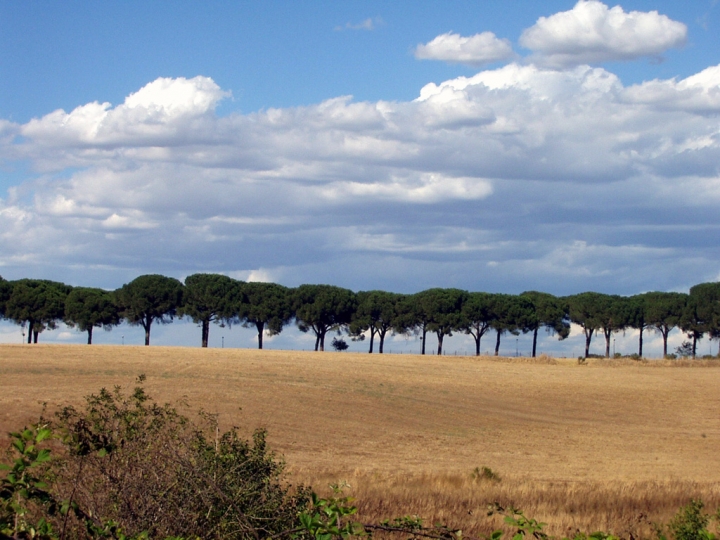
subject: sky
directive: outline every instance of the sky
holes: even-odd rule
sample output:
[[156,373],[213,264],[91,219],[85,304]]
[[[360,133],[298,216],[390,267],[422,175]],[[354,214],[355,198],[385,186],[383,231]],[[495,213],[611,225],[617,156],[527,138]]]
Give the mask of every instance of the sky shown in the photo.
[[[513,294],[532,289],[563,295],[590,290],[627,295],[651,290],[686,291],[692,284],[720,279],[720,215],[720,6],[716,0],[604,2],[459,0],[451,2],[306,1],[228,2],[5,2],[0,4],[0,275],[7,279],[34,277],[113,289],[146,272],[182,278],[197,272],[220,272],[239,279],[272,281],[288,285],[327,283],[359,290],[378,289],[409,293],[437,286]],[[184,340],[183,324],[160,328],[159,339]],[[78,334],[64,329],[43,336],[50,340],[83,340]],[[0,341],[19,340],[19,328],[2,324]],[[297,346],[297,337],[277,337],[279,346]]]

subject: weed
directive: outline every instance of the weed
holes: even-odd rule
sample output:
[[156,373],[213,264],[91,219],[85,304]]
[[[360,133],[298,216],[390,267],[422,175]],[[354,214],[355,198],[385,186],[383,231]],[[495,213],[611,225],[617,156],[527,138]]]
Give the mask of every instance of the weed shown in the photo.
[[499,475],[490,468],[485,466],[480,467],[476,467],[472,472],[471,477],[477,481],[485,481],[500,482],[501,479]]

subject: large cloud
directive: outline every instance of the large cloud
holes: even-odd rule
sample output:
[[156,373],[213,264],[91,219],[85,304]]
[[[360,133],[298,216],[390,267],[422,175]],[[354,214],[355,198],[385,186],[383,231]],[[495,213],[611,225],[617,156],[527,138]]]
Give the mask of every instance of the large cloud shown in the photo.
[[127,97],[122,105],[112,108],[110,103],[91,103],[78,107],[69,113],[58,110],[39,119],[32,120],[21,129],[22,135],[44,144],[63,147],[69,144],[101,147],[165,145],[183,141],[188,131],[188,125],[200,126],[208,113],[213,111],[218,102],[230,93],[222,91],[210,78],[198,76],[192,79],[179,78],[175,79],[159,78]]
[[83,104],[71,112],[57,111],[23,125],[3,123],[0,152],[6,163],[29,161],[39,172],[0,201],[0,272],[6,277],[34,275],[113,287],[145,271],[181,276],[197,271],[220,271],[239,276],[265,276],[291,285],[309,281],[334,283],[354,288],[381,288],[407,291],[429,286],[449,286],[518,292],[529,288],[561,293],[587,289],[632,292],[652,288],[677,288],[717,276],[720,262],[714,242],[720,223],[716,210],[720,197],[718,101],[720,66],[682,80],[653,81],[627,88],[607,70],[585,66],[561,70],[531,65],[510,65],[424,87],[413,102],[356,102],[345,96],[309,106],[218,116],[214,107],[227,94],[208,78],[158,79],[116,105]]
[[509,40],[497,38],[493,32],[483,32],[469,37],[465,37],[458,34],[449,32],[438,36],[426,44],[421,44],[417,46],[414,53],[416,58],[421,59],[439,60],[454,63],[459,63],[477,66],[510,59],[514,54]]
[[646,12],[625,12],[619,5],[611,8],[597,0],[580,0],[572,10],[540,18],[535,25],[525,30],[520,38],[520,44],[536,53],[535,61],[554,66],[567,66],[616,60],[628,60],[646,56],[658,56],[668,49],[683,45],[687,35],[687,27],[682,23],[672,20],[656,11]]

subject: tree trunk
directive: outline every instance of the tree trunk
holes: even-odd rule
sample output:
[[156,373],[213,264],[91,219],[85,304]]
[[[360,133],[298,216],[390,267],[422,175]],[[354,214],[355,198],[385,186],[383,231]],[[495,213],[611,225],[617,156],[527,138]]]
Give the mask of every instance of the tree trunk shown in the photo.
[[143,320],[142,324],[145,330],[145,346],[149,346],[150,344],[150,333],[152,321],[152,318],[148,317],[147,318]]
[[201,346],[202,348],[206,348],[208,347],[209,335],[209,320],[203,320],[202,323],[202,339]]
[[476,352],[476,356],[480,356],[481,334],[480,336],[479,331],[477,336],[473,335],[475,342]]
[[532,357],[535,358],[536,356],[536,349],[538,332],[538,328],[537,326],[534,330],[533,335],[533,336]]
[[608,358],[610,357],[610,340],[612,333],[612,331],[608,330],[604,330],[604,333],[606,341],[606,346],[605,357]]
[[696,356],[697,334],[693,332],[692,351],[692,358],[694,359],[697,357]]
[[640,330],[639,339],[639,352],[638,354],[641,359],[643,355],[643,329],[641,326]]
[[501,337],[501,330],[498,329],[497,332],[496,342],[495,351],[495,356],[499,356],[499,352]]
[[438,344],[437,355],[442,355],[442,348],[444,336],[444,334],[442,331],[438,331],[437,334],[438,340]]
[[667,355],[667,342],[669,331],[669,329],[665,328],[661,328],[661,334],[663,338],[663,357],[664,359]]
[[29,322],[28,320],[28,335],[27,344],[32,344],[32,337],[33,333],[34,321],[30,320]]
[[384,348],[384,340],[386,335],[387,329],[384,329],[378,332],[379,340],[379,351],[378,349],[379,354],[383,354]]
[[263,349],[263,334],[265,322],[256,322],[256,326],[258,333],[258,349]]
[[322,352],[324,352],[324,343],[326,331],[322,331],[319,338],[320,339],[319,344],[319,350]]
[[371,325],[370,329],[371,333],[371,336],[369,346],[369,354],[373,354],[374,342],[375,328]]
[[92,344],[92,338],[93,330],[93,326],[90,326],[87,331],[88,331],[88,337],[87,344],[90,345]]
[[39,331],[36,329],[34,329],[33,332],[33,343],[36,344],[38,343],[38,339]]
[[585,328],[584,331],[586,337],[585,352],[584,358],[588,358],[589,354],[589,350],[593,333],[594,333],[594,329],[589,329]]
[[422,332],[422,336],[421,341],[422,339],[422,344],[421,355],[425,355],[426,347],[426,331],[425,327],[423,327]]

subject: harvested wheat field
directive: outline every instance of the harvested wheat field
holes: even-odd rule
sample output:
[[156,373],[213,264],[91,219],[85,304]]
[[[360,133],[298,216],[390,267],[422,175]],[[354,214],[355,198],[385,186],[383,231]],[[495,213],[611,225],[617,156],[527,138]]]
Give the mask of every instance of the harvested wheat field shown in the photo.
[[[147,375],[146,388],[159,401],[187,400],[191,410],[200,408],[219,413],[223,427],[268,428],[270,444],[285,457],[292,482],[310,482],[320,490],[330,482],[347,480],[365,519],[413,514],[463,527],[469,533],[484,533],[493,525],[483,513],[487,502],[518,505],[530,515],[550,523],[550,531],[561,535],[578,528],[648,533],[649,521],[666,520],[692,497],[702,497],[712,510],[720,504],[720,363],[684,364],[592,361],[586,366],[570,360],[455,357],[148,347],[0,345],[0,430],[3,434],[37,418],[43,401],[52,409],[65,403],[80,403],[84,395],[114,385],[132,387],[138,373]],[[490,467],[501,480],[472,475],[475,468]]]

